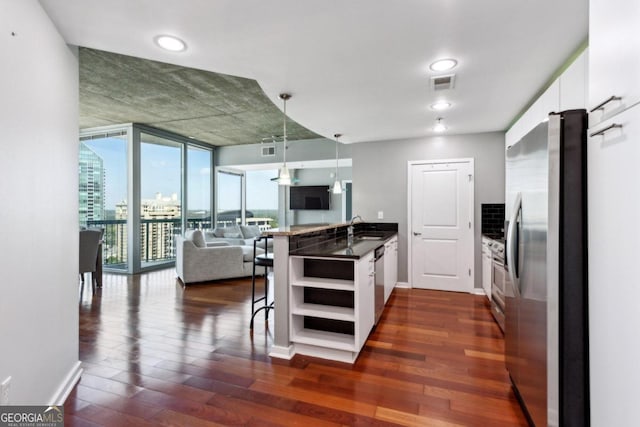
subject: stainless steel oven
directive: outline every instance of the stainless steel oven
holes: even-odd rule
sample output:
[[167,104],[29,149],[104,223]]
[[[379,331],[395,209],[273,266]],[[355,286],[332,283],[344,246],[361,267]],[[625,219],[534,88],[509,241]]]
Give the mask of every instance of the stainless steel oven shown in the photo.
[[493,315],[501,329],[504,331],[505,323],[505,293],[506,273],[504,263],[504,243],[497,241],[493,241],[490,245],[490,249],[492,253],[492,257],[491,276],[492,280],[491,293],[491,310]]

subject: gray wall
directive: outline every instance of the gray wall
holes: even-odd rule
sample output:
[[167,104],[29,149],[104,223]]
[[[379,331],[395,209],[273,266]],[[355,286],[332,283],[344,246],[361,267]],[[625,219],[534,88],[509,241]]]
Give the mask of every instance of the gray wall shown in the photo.
[[[2,1],[0,17],[0,26],[3,30],[0,45],[4,63],[0,70],[0,114],[3,140],[0,144],[0,199],[4,203],[0,213],[0,240],[2,244],[0,266],[3,276],[0,282],[0,381],[11,375],[9,399],[11,404],[58,404],[80,370],[79,354],[78,269],[78,61],[37,1]],[[16,31],[16,36],[11,36],[9,30]]]
[[[261,157],[260,144],[254,144],[234,146],[227,146],[216,148],[215,162],[216,166],[242,165],[247,164],[277,163],[282,161],[283,157],[282,148],[282,143],[276,144],[276,155],[272,157]],[[326,139],[312,139],[314,140],[292,141],[288,141],[287,161],[301,161],[316,160],[335,159],[335,141]],[[345,144],[339,144],[339,154],[340,158],[351,158],[351,145]]]
[[[331,194],[331,210],[300,210],[290,211],[291,224],[331,223],[337,223],[342,222],[342,194]],[[327,185],[331,186],[335,180],[332,176],[335,172],[335,168],[316,168],[314,169],[299,169],[295,171],[295,177],[299,179],[295,186],[308,185]],[[352,176],[352,167],[346,168],[339,168],[338,174],[340,181],[345,180],[350,180]]]
[[[270,157],[261,157],[261,144],[256,144],[220,147],[216,149],[215,160],[216,166],[226,166],[273,163],[281,163],[283,158],[282,151],[282,144],[278,142],[276,156]],[[327,211],[289,211],[288,206],[288,200],[281,189],[279,193],[279,210],[280,226],[298,224],[323,223],[330,223],[341,222],[341,214],[342,206],[341,197],[337,195],[332,195],[332,209]],[[312,139],[314,140],[292,141],[288,142],[287,162],[291,162],[335,159],[335,141],[326,139]],[[294,177],[301,180],[294,185],[331,185],[334,180],[329,174],[335,172],[334,168],[310,168],[304,169],[291,170]],[[342,159],[351,157],[352,153],[351,145],[339,144],[339,157]],[[351,179],[351,168],[339,168],[339,180]],[[285,213],[283,205],[287,208]]]
[[367,221],[376,221],[378,211],[384,211],[384,222],[399,222],[399,250],[398,281],[408,282],[407,261],[407,224],[408,216],[407,209],[408,161],[465,158],[474,158],[475,176],[475,288],[481,288],[481,252],[480,207],[482,203],[504,203],[504,153],[505,147],[504,132],[478,134],[443,136],[352,144],[353,212],[360,215]]

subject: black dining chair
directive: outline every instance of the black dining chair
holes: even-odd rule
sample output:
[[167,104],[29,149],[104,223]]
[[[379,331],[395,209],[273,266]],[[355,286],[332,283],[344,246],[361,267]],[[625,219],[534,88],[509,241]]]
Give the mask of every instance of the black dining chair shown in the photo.
[[104,229],[92,228],[94,229],[84,229],[79,231],[79,273],[81,278],[82,286],[84,286],[84,277],[85,273],[91,273],[92,292],[95,294],[96,286],[97,285],[102,283],[101,278],[97,278],[97,274],[101,274],[101,271],[97,271],[99,262],[98,257],[101,256],[99,250],[104,232]]

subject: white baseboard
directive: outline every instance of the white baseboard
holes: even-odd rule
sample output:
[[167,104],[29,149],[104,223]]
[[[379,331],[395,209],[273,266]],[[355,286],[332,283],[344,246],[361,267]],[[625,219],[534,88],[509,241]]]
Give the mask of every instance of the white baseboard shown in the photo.
[[359,353],[350,351],[340,350],[306,344],[296,343],[296,353],[314,357],[346,363],[353,364],[357,358]]
[[395,287],[400,288],[411,288],[410,284],[407,282],[397,282],[395,286]]
[[273,345],[269,354],[270,357],[283,359],[290,360],[295,354],[294,347],[295,346],[291,345],[287,347]]
[[479,295],[486,296],[486,294],[483,288],[473,288],[473,289],[470,293],[475,295]]
[[81,367],[81,362],[77,361],[67,375],[64,380],[59,387],[50,400],[50,405],[54,405],[58,406],[63,405],[69,395],[79,380],[83,371]]

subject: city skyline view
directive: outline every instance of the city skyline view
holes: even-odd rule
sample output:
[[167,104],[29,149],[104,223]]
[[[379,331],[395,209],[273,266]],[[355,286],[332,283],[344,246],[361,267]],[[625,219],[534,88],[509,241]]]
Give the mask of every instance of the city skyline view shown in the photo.
[[[165,198],[175,193],[180,199],[181,181],[181,160],[180,147],[141,142],[141,199],[154,199],[157,193],[161,193]],[[127,200],[127,136],[112,136],[82,142],[102,159],[105,173],[104,204],[107,211],[114,211],[116,205]],[[188,174],[189,186],[187,205],[188,211],[209,210],[213,190],[209,190],[211,170],[209,164],[208,151],[189,148],[188,158],[189,164]],[[262,210],[278,210],[278,185],[270,179],[277,177],[277,170],[246,171],[246,201],[247,209]],[[233,180],[234,176],[219,173],[217,211],[240,209],[241,188]]]

